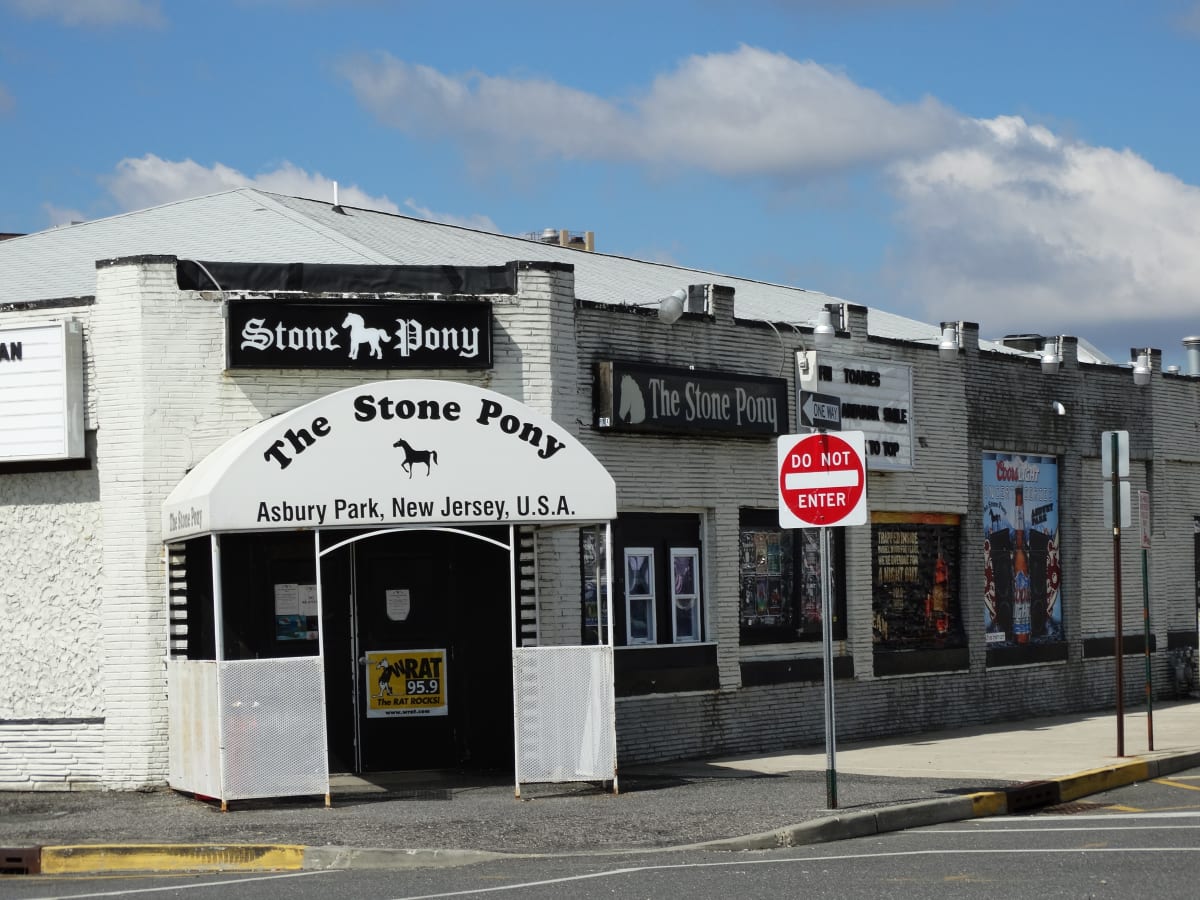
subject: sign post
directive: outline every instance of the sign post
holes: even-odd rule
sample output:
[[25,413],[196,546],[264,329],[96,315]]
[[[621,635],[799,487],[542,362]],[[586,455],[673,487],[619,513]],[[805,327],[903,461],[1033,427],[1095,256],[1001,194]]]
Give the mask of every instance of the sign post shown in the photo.
[[1153,703],[1152,680],[1150,613],[1148,589],[1148,552],[1151,545],[1150,504],[1150,495],[1148,491],[1139,491],[1139,511],[1141,536],[1143,604],[1144,648],[1145,670],[1145,686],[1147,709],[1147,727],[1148,749],[1151,753],[1154,749],[1153,726]]
[[1128,494],[1128,484],[1125,480],[1129,475],[1129,433],[1125,431],[1102,432],[1101,448],[1102,474],[1110,479],[1113,547],[1114,607],[1114,638],[1117,732],[1117,757],[1124,757],[1123,641],[1121,567],[1121,526],[1127,523],[1128,504],[1122,501]]
[[827,808],[838,808],[836,769],[836,730],[832,641],[832,618],[829,527],[864,524],[867,520],[866,473],[864,459],[865,436],[863,432],[819,433],[782,436],[777,440],[779,519],[781,528],[819,527],[820,531],[824,697],[827,767],[826,772]]

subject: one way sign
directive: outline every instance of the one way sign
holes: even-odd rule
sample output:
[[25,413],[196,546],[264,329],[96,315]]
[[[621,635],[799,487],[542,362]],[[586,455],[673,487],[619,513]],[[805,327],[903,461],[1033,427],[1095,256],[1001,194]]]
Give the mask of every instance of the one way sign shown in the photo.
[[829,430],[841,430],[841,402],[839,397],[830,395],[802,391],[800,411],[801,415],[801,424],[805,427]]

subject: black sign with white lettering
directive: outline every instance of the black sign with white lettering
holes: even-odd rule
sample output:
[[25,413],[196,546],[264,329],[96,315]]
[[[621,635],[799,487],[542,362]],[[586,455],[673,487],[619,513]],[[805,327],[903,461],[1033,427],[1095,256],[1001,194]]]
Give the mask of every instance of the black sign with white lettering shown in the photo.
[[803,427],[830,430],[841,430],[841,399],[836,396],[804,391],[800,396],[800,423]]
[[409,301],[390,303],[303,302],[229,300],[227,327],[227,363],[229,368],[385,369],[479,369],[492,367],[491,304],[484,301]]
[[783,379],[719,372],[605,361],[598,364],[595,401],[597,427],[622,431],[716,433],[752,436],[767,436],[787,433],[789,429],[787,382]]

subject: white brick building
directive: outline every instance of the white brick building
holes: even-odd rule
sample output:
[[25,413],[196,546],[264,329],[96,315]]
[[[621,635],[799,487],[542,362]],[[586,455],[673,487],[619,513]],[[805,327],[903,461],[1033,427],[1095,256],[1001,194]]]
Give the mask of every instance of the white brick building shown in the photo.
[[[243,189],[0,242],[0,615],[0,789],[133,788],[167,783],[212,794],[171,774],[196,741],[234,753],[231,682],[275,665],[295,681],[269,727],[306,730],[332,770],[513,765],[510,588],[515,585],[518,646],[594,645],[605,581],[593,564],[605,534],[565,510],[588,485],[543,491],[481,443],[473,471],[533,509],[484,506],[488,485],[455,494],[457,438],[446,436],[437,459],[400,455],[389,439],[420,432],[416,415],[390,417],[382,465],[366,446],[339,450],[345,471],[308,470],[293,496],[377,477],[379,495],[347,497],[339,518],[263,500],[249,524],[237,504],[255,502],[253,480],[192,523],[190,507],[163,507],[174,490],[192,497],[218,458],[235,471],[238,443],[277,427],[278,450],[254,446],[272,475],[346,433],[325,411],[345,396],[350,417],[369,425],[365,386],[388,382],[396,403],[431,381],[469,402],[512,403],[486,426],[524,451],[569,446],[604,468],[614,483],[613,568],[616,741],[619,762],[749,751],[823,741],[821,602],[814,532],[780,530],[776,436],[801,431],[804,403],[867,435],[868,524],[833,530],[830,556],[840,741],[1115,705],[1113,541],[1102,512],[1101,432],[1129,431],[1132,489],[1151,492],[1150,656],[1157,694],[1170,694],[1170,652],[1196,645],[1199,378],[1154,370],[1148,386],[1073,338],[1062,338],[1059,371],[1044,372],[1037,343],[986,343],[969,322],[953,326],[960,349],[939,353],[940,328],[805,291]],[[28,425],[27,330],[62,322],[83,340],[77,370],[82,451],[30,456],[20,450]],[[411,651],[412,665],[446,666],[435,715],[383,714],[374,667]],[[1125,702],[1143,698],[1141,559],[1136,515],[1121,554]],[[349,361],[354,312],[386,330],[387,356]],[[447,357],[449,342],[479,327],[488,332],[487,356]],[[182,662],[225,665],[230,682],[179,682]],[[683,288],[687,312],[670,325],[655,316],[655,301]],[[514,523],[514,562],[450,528],[504,543]],[[425,488],[466,505],[418,514]],[[830,347],[818,349],[814,326],[827,308],[837,329]],[[430,337],[414,338],[423,315],[446,315]],[[278,313],[270,357],[256,357]],[[208,724],[192,735],[183,708]],[[230,521],[212,542],[207,522]]]

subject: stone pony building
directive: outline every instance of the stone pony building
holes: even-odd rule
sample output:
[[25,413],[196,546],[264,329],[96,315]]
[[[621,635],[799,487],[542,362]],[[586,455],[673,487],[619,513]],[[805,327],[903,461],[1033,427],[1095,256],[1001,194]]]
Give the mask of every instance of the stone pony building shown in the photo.
[[[244,188],[0,242],[0,610],[0,789],[175,788],[221,799],[329,793],[329,773],[434,768],[509,771],[521,782],[617,779],[620,764],[818,744],[824,739],[823,620],[828,609],[839,741],[1115,706],[1120,644],[1124,699],[1144,697],[1144,655],[1158,696],[1171,695],[1173,660],[1197,645],[1200,377],[1164,370],[1154,347],[1114,362],[1075,337],[1029,335],[988,342],[971,322],[924,323],[804,290],[600,253],[565,232],[532,241]],[[865,522],[826,529],[780,527],[779,438],[815,430],[863,433]],[[1134,515],[1115,565],[1100,445],[1105,434],[1122,431]],[[1148,628],[1142,625],[1141,555],[1148,563]],[[1150,523],[1138,531],[1143,490]]]

